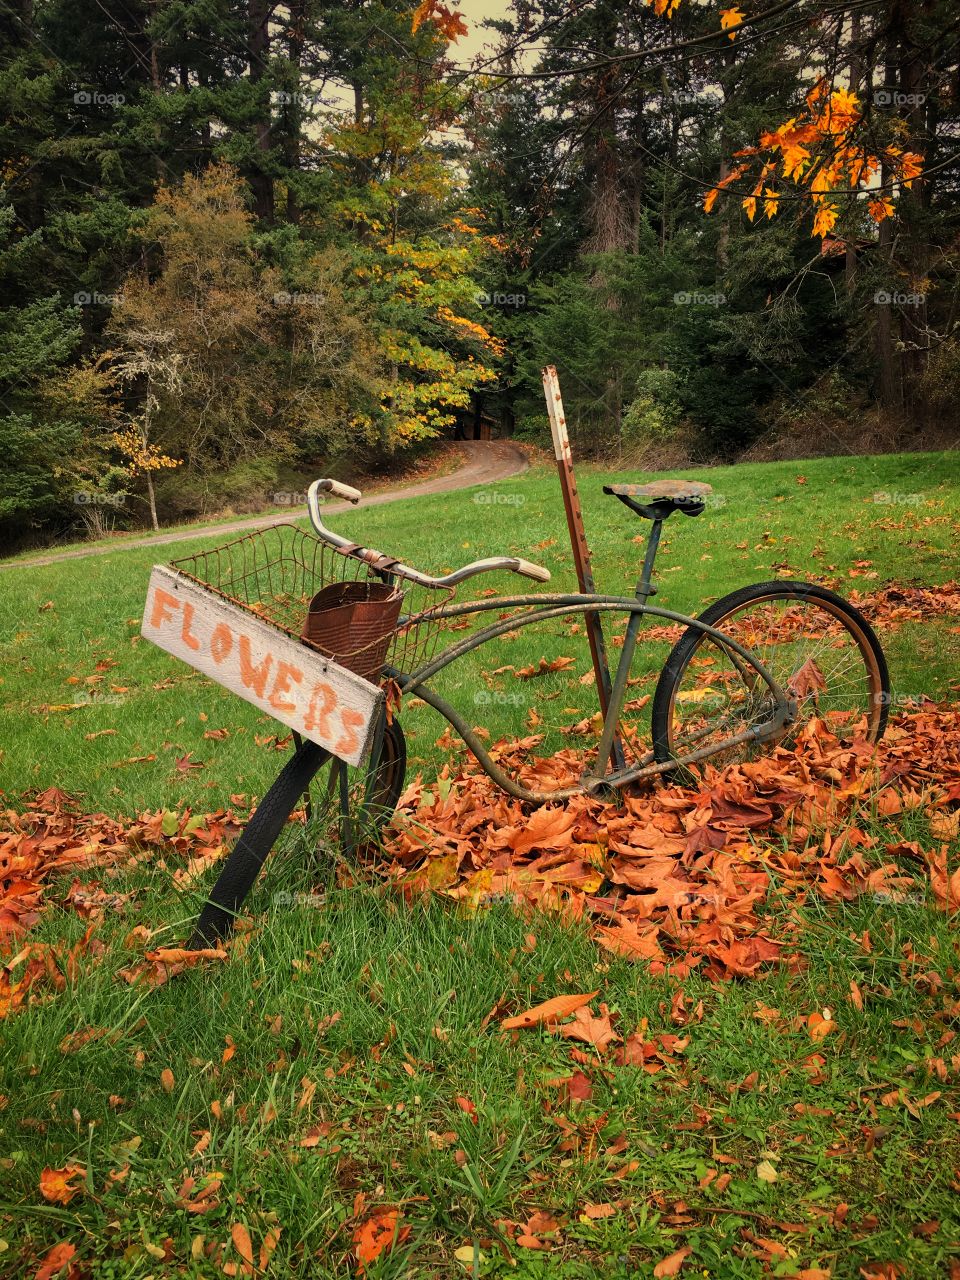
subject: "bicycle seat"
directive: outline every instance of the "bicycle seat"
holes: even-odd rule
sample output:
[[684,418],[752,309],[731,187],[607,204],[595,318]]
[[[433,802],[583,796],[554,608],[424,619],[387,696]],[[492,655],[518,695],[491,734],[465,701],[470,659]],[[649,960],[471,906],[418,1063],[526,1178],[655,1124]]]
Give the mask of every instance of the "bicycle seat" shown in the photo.
[[665,479],[644,484],[613,484],[603,486],[603,492],[616,497],[637,514],[652,520],[665,520],[676,510],[692,517],[702,514],[706,507],[705,496],[713,492],[711,485],[703,482],[684,480]]

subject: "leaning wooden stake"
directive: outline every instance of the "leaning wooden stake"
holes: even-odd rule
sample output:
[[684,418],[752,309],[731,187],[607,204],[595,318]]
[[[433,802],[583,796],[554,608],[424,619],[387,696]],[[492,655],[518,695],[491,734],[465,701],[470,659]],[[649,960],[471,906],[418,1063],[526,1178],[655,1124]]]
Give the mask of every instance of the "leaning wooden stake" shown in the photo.
[[[567,521],[579,586],[583,594],[594,594],[595,589],[590,556],[576,482],[556,368],[548,365],[542,372],[544,390]],[[585,620],[601,710],[606,718],[610,701],[611,681],[599,611],[586,613]],[[623,748],[615,736],[611,754],[614,770],[625,768]]]

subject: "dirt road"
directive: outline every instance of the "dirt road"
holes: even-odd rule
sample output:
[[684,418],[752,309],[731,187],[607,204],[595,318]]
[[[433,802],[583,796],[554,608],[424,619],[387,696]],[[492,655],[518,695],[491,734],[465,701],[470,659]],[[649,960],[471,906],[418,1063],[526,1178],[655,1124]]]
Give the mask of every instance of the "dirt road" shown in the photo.
[[[382,491],[364,498],[356,506],[360,508],[494,483],[525,471],[528,466],[527,458],[518,447],[506,440],[460,442],[459,447],[468,455],[465,464],[449,474],[428,479],[422,482]],[[226,522],[117,541],[107,539],[77,549],[0,563],[0,570],[50,565],[64,561],[115,552],[245,532],[287,522],[305,513],[291,509],[289,513],[258,517],[239,518]],[[324,511],[333,513],[354,508],[346,502],[324,504]]]

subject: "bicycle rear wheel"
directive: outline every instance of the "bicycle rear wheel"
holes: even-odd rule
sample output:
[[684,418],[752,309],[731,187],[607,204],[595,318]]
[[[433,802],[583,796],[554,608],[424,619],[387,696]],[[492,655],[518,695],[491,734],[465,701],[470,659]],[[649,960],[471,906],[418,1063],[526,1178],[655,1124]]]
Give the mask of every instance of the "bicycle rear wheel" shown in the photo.
[[[713,603],[698,619],[718,629],[751,651],[796,704],[796,714],[777,740],[789,743],[812,717],[820,717],[830,733],[845,744],[859,737],[875,743],[886,726],[889,700],[889,672],[880,644],[870,625],[855,607],[825,588],[807,583],[774,581],[743,588]],[[652,708],[653,743],[657,762],[668,762],[770,721],[778,710],[772,692],[756,671],[731,649],[692,626],[675,645],[660,676]],[[717,767],[756,758],[775,744],[770,739],[733,746],[709,758]]]

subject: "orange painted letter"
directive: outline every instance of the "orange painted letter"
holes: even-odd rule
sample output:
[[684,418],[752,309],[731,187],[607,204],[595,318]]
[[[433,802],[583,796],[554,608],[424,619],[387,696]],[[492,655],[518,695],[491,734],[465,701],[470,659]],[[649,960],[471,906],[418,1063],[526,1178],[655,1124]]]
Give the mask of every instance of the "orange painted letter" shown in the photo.
[[345,707],[341,713],[341,719],[345,732],[336,745],[334,750],[336,755],[343,757],[351,755],[357,750],[359,742],[356,730],[365,723],[365,716],[358,711]]
[[218,623],[211,634],[210,643],[210,651],[215,662],[222,663],[229,655],[232,649],[233,635],[225,623]]
[[277,711],[295,712],[297,704],[281,695],[291,692],[291,680],[298,684],[302,682],[303,674],[301,670],[285,661],[279,661],[275,680],[269,699],[269,704]]
[[313,688],[308,709],[304,722],[305,731],[317,730],[324,739],[329,740],[332,734],[329,718],[330,714],[337,705],[337,698],[331,686],[324,682],[318,682]]
[[242,634],[239,638],[239,654],[240,676],[242,684],[256,693],[258,697],[264,698],[267,680],[273,663],[273,655],[268,653],[264,657],[258,667],[253,665],[250,638]]
[[180,601],[158,586],[154,592],[153,607],[150,618],[150,626],[157,629],[169,618],[173,617],[173,611],[180,608]]
[[193,605],[188,602],[183,606],[183,620],[181,634],[181,638],[184,644],[192,650],[197,651],[201,648],[200,642],[192,633],[190,629],[195,610]]

